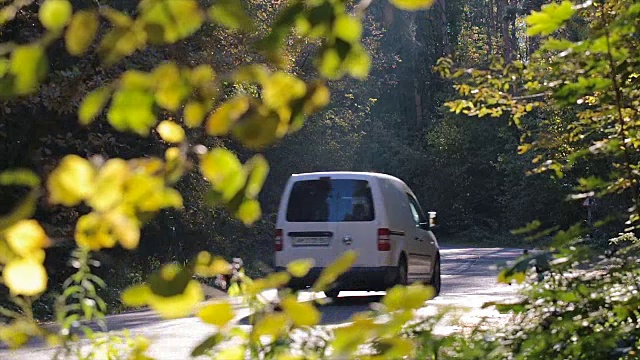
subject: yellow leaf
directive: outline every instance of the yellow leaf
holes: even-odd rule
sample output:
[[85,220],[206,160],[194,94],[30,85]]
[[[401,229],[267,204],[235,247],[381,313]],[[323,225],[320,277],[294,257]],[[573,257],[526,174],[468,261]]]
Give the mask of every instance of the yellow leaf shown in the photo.
[[304,111],[306,114],[310,114],[324,107],[329,104],[330,98],[330,92],[327,86],[321,83],[314,86],[311,90],[311,95],[305,103],[304,107]]
[[183,128],[179,125],[171,121],[165,120],[160,123],[157,127],[158,132],[164,141],[171,143],[178,143],[183,141],[185,137],[185,132]]
[[179,68],[175,63],[166,63],[159,66],[154,70],[152,75],[156,85],[155,99],[157,104],[163,108],[172,111],[176,111],[184,99],[189,94],[189,90],[186,85]]
[[220,328],[223,327],[233,319],[235,315],[233,309],[229,303],[225,302],[221,302],[208,305],[199,311],[197,315],[200,319],[206,323],[214,325]]
[[70,19],[72,14],[72,8],[71,3],[67,0],[45,0],[40,7],[39,12],[39,18],[44,27],[50,30],[55,31],[60,30],[66,26]]
[[360,40],[362,32],[362,25],[360,21],[354,17],[347,15],[343,15],[338,17],[335,21],[334,26],[334,32],[335,36],[342,39],[347,42],[351,43]]
[[277,138],[277,132],[280,120],[278,116],[274,114],[271,114],[264,116],[260,114],[254,114],[239,122],[233,129],[232,135],[241,142],[245,146],[254,150],[260,150],[266,146],[272,144]]
[[50,175],[47,182],[50,197],[50,201],[54,204],[61,204],[67,206],[75,206],[92,195],[96,173],[95,169],[87,160],[76,155],[66,155],[58,166]]
[[168,319],[188,316],[192,314],[194,309],[200,302],[204,300],[204,294],[201,286],[199,282],[195,280],[190,280],[183,293],[177,295],[166,297],[155,294],[152,293],[149,299],[149,306],[156,311],[164,318]]
[[286,106],[293,100],[303,97],[306,93],[307,88],[305,82],[293,75],[288,74],[284,72],[277,72],[263,82],[263,90],[262,94],[264,102],[266,105],[273,109],[277,109],[281,107]]
[[140,307],[146,305],[151,294],[149,287],[145,284],[139,284],[137,285],[131,286],[121,293],[121,299],[124,305],[134,307]]
[[3,270],[3,277],[4,283],[9,289],[12,295],[36,296],[46,290],[47,286],[47,273],[42,263],[29,258],[22,259],[16,259],[6,264]]
[[389,312],[404,309],[416,309],[422,307],[427,300],[433,298],[434,292],[432,288],[419,284],[416,284],[408,286],[397,285],[390,289],[382,300],[382,303]]
[[242,345],[236,345],[234,346],[228,346],[221,349],[214,356],[215,360],[245,360],[245,347]]
[[254,198],[258,195],[262,188],[269,172],[269,164],[263,156],[259,155],[256,155],[246,163],[246,167],[250,168],[250,171],[247,182],[247,186],[245,191],[245,195],[250,198]]
[[354,78],[363,80],[367,78],[370,68],[371,64],[371,60],[368,53],[364,49],[361,45],[356,45],[358,46],[354,46],[347,56],[344,63],[348,73]]
[[153,94],[146,90],[132,89],[124,88],[120,89],[114,93],[107,116],[109,122],[117,131],[132,131],[142,136],[148,135],[150,129],[156,122],[156,116],[152,109],[154,100]]
[[254,326],[252,330],[251,337],[252,341],[258,341],[261,336],[270,336],[274,338],[278,336],[287,330],[285,327],[287,323],[287,318],[285,314],[281,313],[268,313],[261,317]]
[[237,214],[238,218],[246,225],[250,225],[260,219],[261,215],[261,211],[260,204],[257,200],[253,199],[245,199],[241,204],[238,209]]
[[196,263],[195,272],[200,276],[209,277],[221,274],[231,274],[231,265],[227,261],[222,258],[218,257],[212,259],[210,253],[203,251],[198,254],[196,259]]
[[240,96],[227,101],[217,108],[210,116],[207,122],[206,127],[207,133],[210,135],[217,136],[226,135],[229,131],[234,123],[244,114],[248,111],[250,103],[249,102],[249,98],[245,96]]
[[25,95],[35,90],[38,86],[40,81],[45,77],[48,70],[48,63],[44,48],[39,45],[26,45],[19,46],[12,52],[9,72],[15,76],[13,83],[13,91],[19,95]]
[[28,257],[35,252],[49,245],[50,242],[44,230],[36,220],[22,220],[9,228],[5,231],[4,235],[9,245],[14,252],[22,257]]
[[123,200],[125,183],[129,175],[129,169],[126,161],[121,159],[109,159],[100,169],[96,178],[94,192],[87,201],[90,206],[96,210],[101,211],[106,211],[118,205]]
[[225,200],[229,200],[238,193],[238,192],[244,185],[246,181],[246,175],[243,166],[234,154],[228,150],[220,148],[216,148],[204,155],[200,162],[200,171],[212,184],[215,190],[222,193]]
[[336,281],[338,277],[348,270],[355,262],[358,255],[354,250],[350,250],[345,252],[337,259],[323,270],[319,277],[313,286],[313,289],[317,291],[324,291],[326,287]]
[[42,335],[42,330],[33,322],[28,321],[24,318],[15,320],[7,326],[0,326],[0,339],[10,347],[13,349],[19,348],[27,342],[32,337],[38,337]]
[[99,22],[98,16],[95,12],[82,10],[74,14],[65,35],[65,40],[67,51],[71,54],[77,56],[82,55],[88,48],[94,39],[98,28]]
[[391,0],[391,3],[396,7],[403,10],[413,11],[418,10],[429,8],[433,4],[434,0]]
[[296,296],[295,295],[286,297],[282,300],[281,305],[288,317],[292,320],[293,324],[299,327],[306,326],[316,326],[320,321],[321,317],[320,313],[314,305],[310,302],[298,302]]
[[99,215],[95,213],[89,213],[79,218],[75,231],[75,239],[78,246],[92,250],[99,250],[103,248],[111,248],[115,245],[117,240],[113,233],[109,223],[108,223]]
[[307,259],[301,259],[295,260],[291,262],[287,265],[287,270],[292,276],[300,278],[306,276],[309,271],[314,265],[314,259],[311,258]]
[[102,110],[106,104],[108,100],[111,93],[110,89],[107,87],[102,87],[93,91],[86,95],[82,101],[78,110],[78,116],[79,120],[82,125],[87,125],[91,123],[95,118]]
[[135,219],[125,215],[113,212],[107,215],[107,219],[111,226],[112,232],[117,238],[122,247],[129,250],[137,248],[140,238],[140,227]]
[[194,101],[189,101],[185,106],[183,113],[184,120],[186,125],[191,128],[197,127],[201,125],[204,118],[208,109],[203,103],[198,102]]

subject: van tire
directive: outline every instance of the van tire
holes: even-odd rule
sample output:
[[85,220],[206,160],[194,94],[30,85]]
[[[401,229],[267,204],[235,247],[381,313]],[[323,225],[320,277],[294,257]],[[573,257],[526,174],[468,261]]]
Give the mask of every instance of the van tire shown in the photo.
[[332,288],[334,289],[325,290],[324,292],[326,297],[329,298],[334,299],[338,297],[340,293],[340,290],[338,289]]
[[408,272],[406,260],[404,256],[403,255],[400,259],[398,266],[396,279],[395,284],[398,285],[407,285],[408,283]]
[[440,256],[438,256],[434,265],[432,276],[428,284],[432,286],[433,287],[435,291],[435,295],[433,296],[437,296],[440,294],[441,288],[441,267]]

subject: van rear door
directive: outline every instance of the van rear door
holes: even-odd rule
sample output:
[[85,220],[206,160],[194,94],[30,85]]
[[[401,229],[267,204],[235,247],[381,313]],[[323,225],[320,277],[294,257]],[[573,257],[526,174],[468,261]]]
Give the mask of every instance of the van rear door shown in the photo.
[[358,251],[360,255],[358,263],[367,258],[366,254],[376,247],[377,228],[372,224],[375,218],[375,214],[370,184],[367,180],[347,178],[338,178],[321,177],[313,179],[299,179],[292,184],[286,207],[285,217],[283,225],[283,238],[286,255],[286,262],[300,258],[315,258],[315,266],[325,267],[345,251],[352,249]]

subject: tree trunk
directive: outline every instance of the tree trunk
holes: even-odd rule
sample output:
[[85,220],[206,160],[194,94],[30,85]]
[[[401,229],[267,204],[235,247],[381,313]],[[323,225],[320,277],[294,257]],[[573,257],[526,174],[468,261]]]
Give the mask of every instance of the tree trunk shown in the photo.
[[511,62],[513,57],[513,47],[512,40],[509,27],[510,22],[508,14],[507,15],[508,0],[498,0],[498,14],[500,27],[500,31],[502,38],[503,47],[502,51],[505,63]]
[[494,0],[489,0],[488,13],[488,24],[486,27],[487,34],[488,52],[490,58],[493,54],[493,37],[495,33],[495,17]]
[[448,24],[446,14],[446,0],[436,0],[435,4],[436,16],[437,21],[442,43],[442,55],[451,55],[451,47],[449,38],[448,33]]

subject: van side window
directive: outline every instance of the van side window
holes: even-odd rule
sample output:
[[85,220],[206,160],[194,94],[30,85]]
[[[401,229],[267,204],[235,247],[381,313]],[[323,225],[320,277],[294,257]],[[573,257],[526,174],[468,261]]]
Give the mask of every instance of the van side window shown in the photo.
[[415,198],[409,194],[406,194],[409,200],[411,210],[416,226],[421,226],[419,225],[428,222],[422,213],[421,209]]

